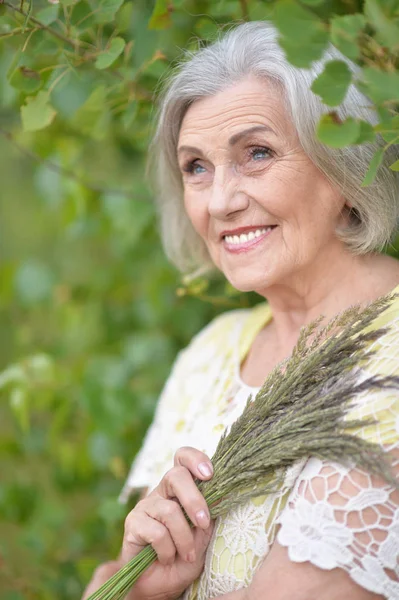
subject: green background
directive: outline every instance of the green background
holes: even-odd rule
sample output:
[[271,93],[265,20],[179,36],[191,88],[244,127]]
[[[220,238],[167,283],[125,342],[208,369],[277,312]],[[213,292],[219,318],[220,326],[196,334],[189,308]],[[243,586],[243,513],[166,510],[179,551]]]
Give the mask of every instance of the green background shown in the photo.
[[[143,173],[154,110],[154,95],[169,66],[186,50],[213,39],[219,28],[234,21],[272,18],[280,30],[282,45],[295,65],[305,67],[318,58],[330,39],[363,68],[360,83],[372,99],[380,119],[379,127],[365,131],[358,122],[349,138],[344,124],[323,123],[319,133],[327,143],[343,145],[374,139],[377,132],[382,132],[384,147],[399,140],[398,2],[290,0],[184,1],[65,0],[56,4],[43,0],[22,3],[17,0],[0,5],[0,335],[0,596],[2,600],[43,599],[77,600],[97,563],[108,560],[118,552],[126,510],[116,499],[153,414],[157,398],[177,353],[203,325],[224,309],[252,305],[257,298],[238,294],[220,279],[195,281],[188,285],[165,259],[157,233],[154,207]],[[315,90],[334,111],[351,80],[342,66],[328,71]],[[368,178],[378,167],[378,155]]]

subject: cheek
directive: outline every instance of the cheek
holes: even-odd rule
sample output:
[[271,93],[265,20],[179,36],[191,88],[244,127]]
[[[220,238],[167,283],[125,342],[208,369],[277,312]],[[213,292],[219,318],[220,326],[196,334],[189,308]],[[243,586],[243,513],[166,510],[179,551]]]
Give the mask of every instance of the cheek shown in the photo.
[[184,196],[184,207],[187,215],[192,225],[198,234],[202,237],[205,235],[207,228],[206,210],[204,208],[204,204],[198,196],[198,194],[189,191],[185,191]]

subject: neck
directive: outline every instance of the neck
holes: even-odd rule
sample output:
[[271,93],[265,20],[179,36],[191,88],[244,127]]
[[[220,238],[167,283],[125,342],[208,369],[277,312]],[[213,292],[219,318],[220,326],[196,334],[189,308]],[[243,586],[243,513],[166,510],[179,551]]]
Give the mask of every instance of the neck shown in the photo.
[[323,261],[321,266],[312,264],[311,275],[304,269],[288,280],[269,287],[261,294],[268,300],[273,316],[272,329],[277,343],[282,346],[295,344],[301,328],[322,315],[328,320],[338,313],[355,304],[367,304],[382,295],[390,292],[399,283],[399,263],[389,257],[377,254],[371,254],[360,256],[355,256],[345,251],[328,262]]

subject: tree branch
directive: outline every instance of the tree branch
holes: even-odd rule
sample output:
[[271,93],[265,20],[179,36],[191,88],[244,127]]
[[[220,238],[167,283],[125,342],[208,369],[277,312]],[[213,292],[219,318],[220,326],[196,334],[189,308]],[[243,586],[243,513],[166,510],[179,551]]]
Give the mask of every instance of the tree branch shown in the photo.
[[54,29],[46,25],[34,17],[30,14],[15,6],[11,3],[5,0],[0,0],[0,5],[3,5],[25,17],[26,21],[25,22],[24,27],[30,22],[31,22],[41,29],[45,30],[50,34],[67,44],[73,47],[75,51],[79,52],[81,49],[80,42],[71,39],[65,36],[58,32]]
[[249,20],[249,14],[248,9],[247,0],[240,0],[240,3],[242,12],[242,16],[244,20]]

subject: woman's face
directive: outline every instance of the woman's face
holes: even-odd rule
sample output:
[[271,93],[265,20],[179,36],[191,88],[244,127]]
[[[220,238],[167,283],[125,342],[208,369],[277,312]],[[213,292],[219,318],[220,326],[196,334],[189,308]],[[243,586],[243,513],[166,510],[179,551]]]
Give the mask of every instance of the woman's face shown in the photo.
[[303,276],[323,261],[327,269],[339,246],[342,252],[343,244],[338,241],[334,232],[341,220],[344,200],[307,156],[301,147],[295,130],[285,111],[280,91],[266,81],[251,77],[224,90],[213,96],[202,99],[192,104],[184,117],[179,136],[178,157],[184,185],[184,202],[187,213],[195,229],[204,241],[214,263],[237,289],[244,291],[254,290],[260,293],[272,285],[281,284],[295,276]]

